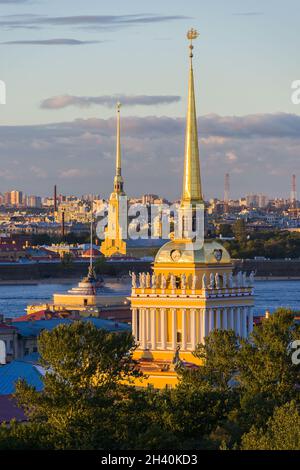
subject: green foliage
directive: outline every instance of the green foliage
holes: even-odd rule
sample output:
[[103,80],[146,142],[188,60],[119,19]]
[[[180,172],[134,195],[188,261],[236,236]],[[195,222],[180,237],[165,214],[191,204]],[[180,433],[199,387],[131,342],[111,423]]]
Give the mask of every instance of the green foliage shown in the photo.
[[223,223],[221,224],[220,224],[217,230],[217,235],[221,235],[223,237],[231,237],[233,236],[233,232],[232,227],[230,224]]
[[168,432],[176,438],[177,446],[182,449],[202,448],[208,446],[208,438],[211,432],[217,427],[224,423],[228,409],[228,395],[218,390],[212,389],[209,385],[194,383],[192,378],[188,381],[184,380],[175,388],[164,392],[164,400],[162,403],[162,425]]
[[267,421],[267,425],[263,428],[252,427],[249,433],[245,434],[242,439],[242,450],[300,450],[300,416],[299,409],[295,401],[291,401],[275,409],[273,416]]
[[77,243],[81,244],[86,243],[90,243],[90,234],[88,229],[87,231],[80,234],[75,233],[71,232],[65,235],[63,241],[61,235],[50,235],[46,233],[36,234],[31,235],[31,241],[32,245],[47,245],[56,244],[64,242],[71,244],[75,244]]
[[271,259],[294,258],[300,258],[300,234],[296,232],[280,231],[265,231],[248,234],[245,239],[245,234],[242,236],[240,231],[234,229],[236,239],[231,241],[224,242],[224,246],[231,254],[232,258],[253,258],[256,256],[263,256]]
[[[134,347],[132,335],[126,333],[116,334],[97,329],[92,323],[75,322],[70,325],[60,325],[51,332],[47,331],[42,332],[38,344],[43,366],[48,369],[44,379],[44,390],[39,393],[23,381],[18,382],[16,388],[16,398],[18,403],[25,411],[31,423],[43,425],[47,430],[46,445],[59,449],[73,449],[113,448],[117,445],[119,428],[115,425],[127,396],[133,388],[129,386],[122,385],[123,380],[129,381],[140,376],[135,361],[131,358]],[[37,446],[44,446],[44,436],[40,434],[37,438]]]
[[13,420],[8,425],[4,423],[0,426],[0,450],[45,450],[53,448],[53,446],[49,437],[49,431],[46,424],[37,422],[32,422],[24,424],[20,424]]
[[16,398],[30,420],[26,425],[14,422],[0,428],[0,449],[145,449],[149,450],[172,449],[299,449],[300,439],[299,392],[295,385],[300,383],[299,367],[292,363],[289,344],[300,337],[300,328],[295,324],[293,312],[280,309],[255,329],[249,341],[238,339],[233,331],[212,331],[206,339],[205,345],[198,345],[194,354],[204,363],[199,369],[181,368],[178,387],[161,391],[128,385],[132,380],[138,381],[141,374],[133,358],[134,344],[131,334],[115,334],[96,329],[91,323],[76,322],[71,325],[61,325],[50,332],[45,331],[41,334],[38,345],[43,365],[47,372],[44,378],[44,391],[39,392],[21,380],[17,383]]
[[94,268],[96,273],[99,274],[104,274],[113,276],[116,275],[116,269],[114,265],[110,263],[107,263],[107,262],[104,256],[100,256],[102,257],[97,258],[95,262],[94,263]]
[[262,325],[255,328],[252,337],[252,341],[243,342],[238,357],[238,379],[241,389],[241,411],[247,423],[258,425],[264,423],[273,412],[276,406],[280,406],[288,401],[298,397],[299,393],[296,389],[296,384],[300,382],[300,374],[299,367],[291,362],[291,353],[288,348],[292,341],[300,338],[300,327],[294,323],[294,315],[290,310],[278,309],[276,313],[263,320]]
[[64,266],[71,266],[72,264],[72,262],[73,258],[71,253],[64,253],[62,258],[61,259],[61,264]]
[[237,368],[236,360],[239,347],[238,339],[233,330],[213,330],[207,338],[205,344],[199,344],[196,349],[194,355],[203,361],[203,367],[202,367],[192,373],[198,378],[196,379],[204,384],[207,383],[212,387],[225,392],[232,389],[229,382],[232,381]]
[[244,219],[238,219],[234,224],[232,228],[233,233],[238,243],[239,243],[242,245],[246,242],[247,238],[246,225]]

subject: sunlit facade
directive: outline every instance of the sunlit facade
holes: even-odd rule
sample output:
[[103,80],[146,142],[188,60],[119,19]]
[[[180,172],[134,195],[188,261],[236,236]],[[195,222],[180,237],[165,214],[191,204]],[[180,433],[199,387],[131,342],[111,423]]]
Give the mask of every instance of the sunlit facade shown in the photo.
[[[179,361],[189,369],[201,364],[192,354],[197,344],[204,343],[206,336],[214,329],[232,329],[241,337],[246,338],[253,329],[253,272],[249,277],[244,273],[233,274],[233,265],[229,254],[223,246],[214,240],[205,240],[197,246],[182,230],[181,234],[161,247],[156,256],[152,273],[132,274],[131,306],[132,310],[132,331],[137,343],[135,356],[147,378],[143,380],[142,385],[151,384],[156,387],[173,386],[177,383],[176,365]],[[179,218],[183,220],[194,211],[197,206],[203,205],[201,182],[193,67],[193,41],[197,36],[196,31],[192,30],[188,33],[190,47],[189,90],[186,129],[183,183],[180,212]]]

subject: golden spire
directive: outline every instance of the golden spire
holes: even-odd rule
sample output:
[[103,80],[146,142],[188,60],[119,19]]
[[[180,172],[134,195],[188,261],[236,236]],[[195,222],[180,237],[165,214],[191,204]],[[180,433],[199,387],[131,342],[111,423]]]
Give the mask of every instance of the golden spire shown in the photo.
[[120,113],[121,103],[117,102],[117,126],[116,147],[116,172],[114,180],[114,191],[118,193],[123,193],[123,181],[121,173],[121,148],[120,127]]
[[199,155],[197,126],[196,107],[195,102],[194,81],[193,66],[192,60],[193,56],[193,42],[198,36],[198,32],[192,29],[187,32],[187,37],[190,42],[189,46],[190,50],[189,90],[188,93],[188,105],[186,123],[185,152],[183,181],[182,198],[182,203],[197,203],[203,201],[201,185]]

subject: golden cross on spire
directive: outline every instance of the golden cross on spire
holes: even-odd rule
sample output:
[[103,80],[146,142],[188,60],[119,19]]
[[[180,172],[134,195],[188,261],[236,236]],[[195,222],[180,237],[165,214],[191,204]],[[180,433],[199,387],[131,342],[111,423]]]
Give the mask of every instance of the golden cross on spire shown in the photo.
[[198,39],[196,38],[200,35],[199,34],[196,29],[191,28],[187,33],[187,38],[192,41],[193,40]]
[[198,39],[196,38],[200,35],[199,34],[196,29],[191,28],[187,33],[187,38],[190,42],[190,58],[194,57],[192,51],[194,46],[193,45],[193,40]]

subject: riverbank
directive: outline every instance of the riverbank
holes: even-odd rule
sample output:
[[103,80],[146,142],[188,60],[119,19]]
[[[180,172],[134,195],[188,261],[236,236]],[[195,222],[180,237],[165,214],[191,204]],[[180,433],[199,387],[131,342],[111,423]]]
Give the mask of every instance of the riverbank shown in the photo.
[[300,280],[300,276],[290,276],[292,277],[286,276],[255,276],[255,280],[258,281],[298,281]]
[[[0,265],[0,286],[4,283],[19,283],[19,281],[25,283],[33,284],[37,282],[54,283],[61,282],[65,283],[78,281],[79,279],[87,274],[89,262],[85,262],[65,264],[59,263],[16,264],[10,264]],[[264,280],[300,280],[300,259],[294,260],[248,260],[232,260],[236,271],[254,272],[257,279]],[[142,272],[147,272],[151,270],[152,262],[148,261],[128,262],[115,261],[114,263],[107,263],[103,268],[103,274],[112,278],[115,273],[117,278],[128,275],[129,271]]]
[[[0,286],[27,286],[48,285],[56,285],[58,284],[63,285],[68,285],[79,282],[78,276],[73,278],[54,278],[40,279],[35,281],[21,280],[0,280]],[[104,275],[103,277],[106,283],[109,282],[115,282],[119,280],[119,278],[115,276],[110,276]],[[121,280],[130,280],[129,276],[124,276]]]
[[[29,282],[42,281],[51,282],[52,279],[56,281],[60,279],[77,280],[86,275],[88,270],[89,262],[88,260],[83,262],[76,262],[68,264],[58,263],[45,263],[41,262],[34,264],[24,264],[20,263],[12,264],[0,264],[0,282],[13,281],[24,281]],[[147,261],[143,262],[139,261],[140,262],[121,262],[107,263],[103,268],[103,274],[109,276],[116,274],[117,277],[128,275],[129,271],[141,272],[150,270],[151,266],[151,262]]]

